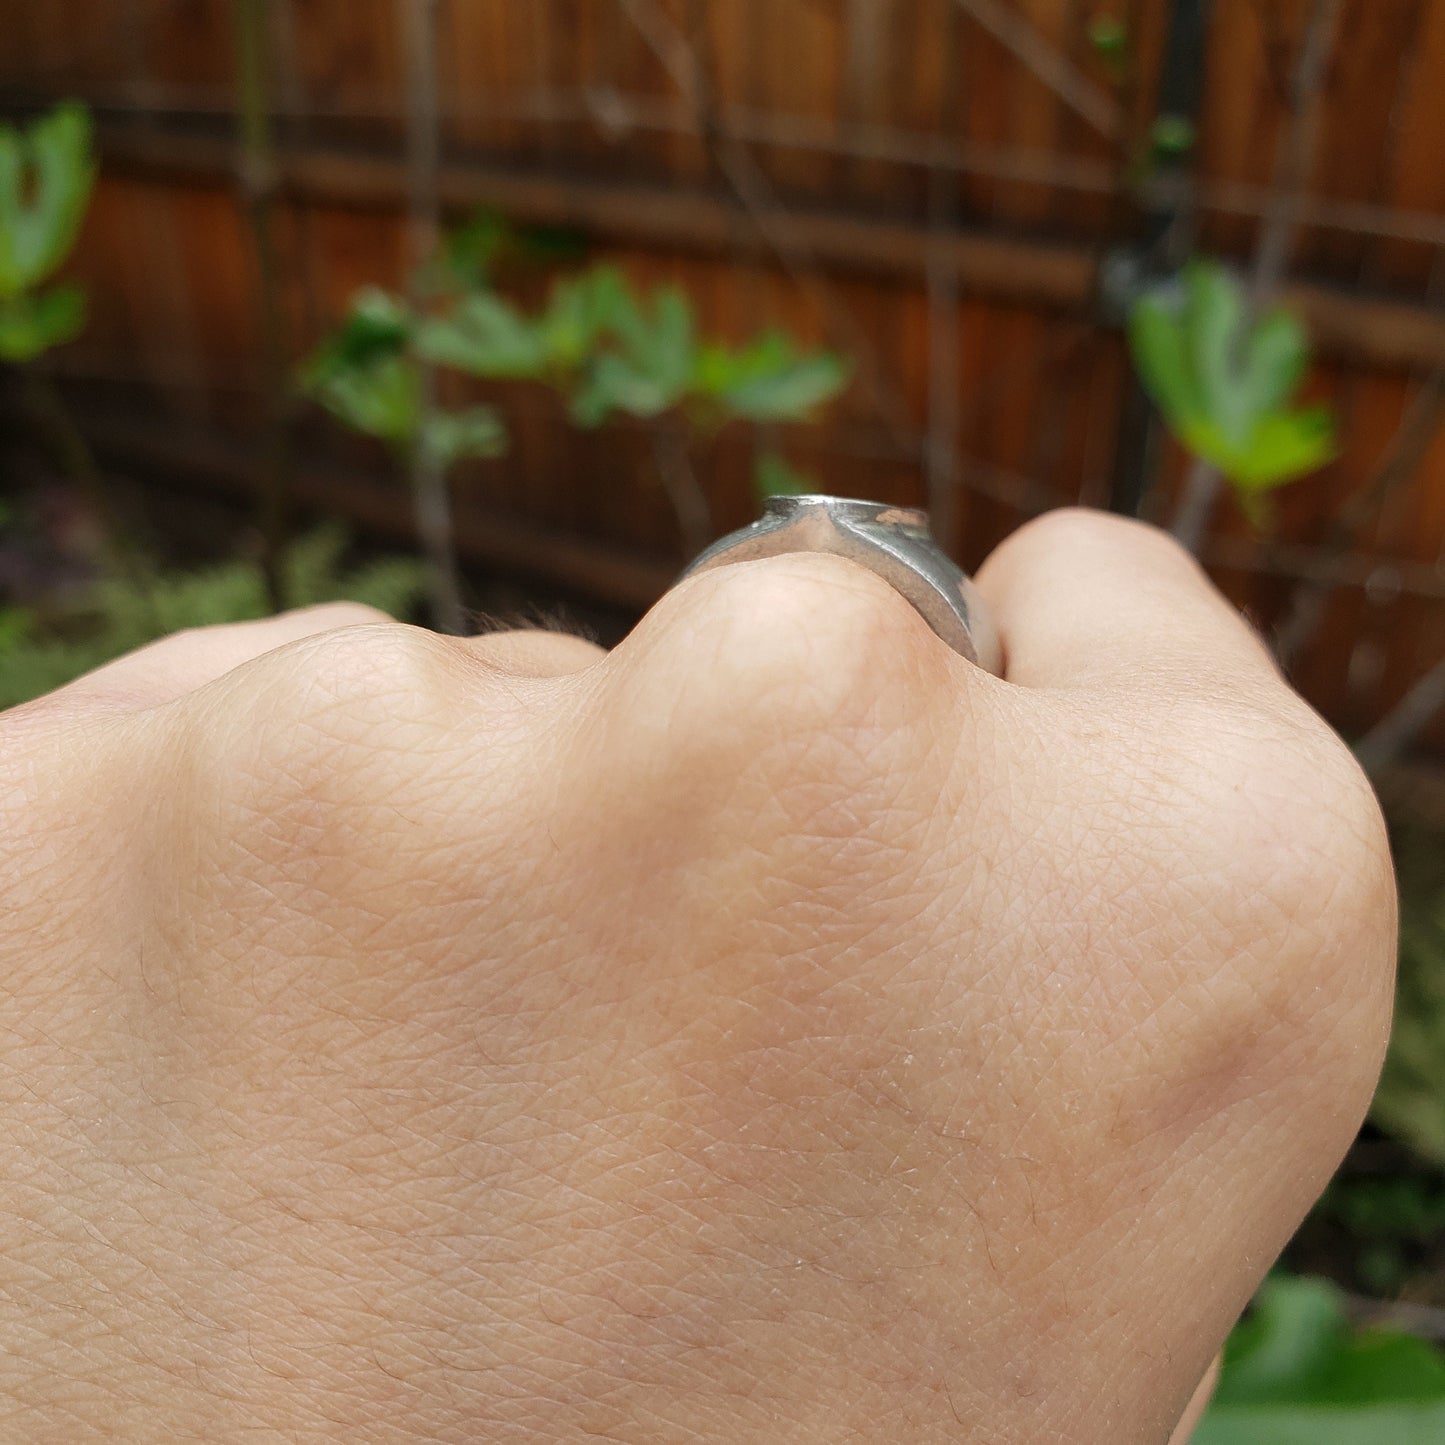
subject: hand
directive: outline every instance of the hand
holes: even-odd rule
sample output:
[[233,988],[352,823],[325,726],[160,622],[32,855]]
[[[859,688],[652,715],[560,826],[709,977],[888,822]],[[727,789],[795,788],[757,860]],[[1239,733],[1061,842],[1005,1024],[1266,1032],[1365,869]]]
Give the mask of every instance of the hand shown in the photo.
[[1392,877],[1375,801],[1348,752],[1280,679],[1261,644],[1172,542],[1138,524],[1060,512],[1016,533],[979,575],[1006,642],[1008,681],[987,677],[948,651],[889,588],[852,563],[812,555],[728,567],[678,586],[612,654],[547,632],[447,640],[346,606],[174,636],[1,718],[0,1019],[0,1435],[12,1439],[233,1439],[250,1429],[303,1440],[1164,1441],[1234,1318],[1346,1148],[1370,1095],[1387,1032],[1394,937]]

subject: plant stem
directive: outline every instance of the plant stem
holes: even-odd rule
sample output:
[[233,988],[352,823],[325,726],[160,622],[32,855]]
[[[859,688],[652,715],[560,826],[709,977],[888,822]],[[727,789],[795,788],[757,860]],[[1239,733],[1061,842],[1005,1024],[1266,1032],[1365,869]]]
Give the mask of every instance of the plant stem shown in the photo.
[[[1250,310],[1255,317],[1271,305],[1280,285],[1297,229],[1305,184],[1313,163],[1318,129],[1317,97],[1323,85],[1325,66],[1332,51],[1344,0],[1314,0],[1291,81],[1290,94],[1291,119],[1276,152],[1269,208],[1263,218],[1252,265],[1249,290]],[[1213,516],[1223,480],[1217,468],[1197,458],[1190,470],[1171,530],[1178,541],[1197,555]]]
[[693,470],[689,456],[687,423],[677,416],[661,417],[650,432],[661,484],[673,507],[685,547],[690,558],[703,550],[714,538],[714,525],[708,500]]
[[[1401,421],[1372,480],[1343,507],[1329,527],[1322,548],[1328,557],[1338,557],[1350,548],[1360,528],[1370,515],[1377,513],[1393,493],[1416,473],[1445,416],[1445,357],[1441,358],[1423,383]],[[1293,593],[1289,612],[1276,634],[1274,650],[1279,663],[1287,669],[1318,632],[1332,588],[1328,582],[1302,582]]]
[[1387,716],[1366,734],[1356,747],[1356,757],[1368,773],[1375,773],[1395,762],[1432,722],[1445,706],[1445,659],[1441,659],[1421,677]]
[[1217,467],[1203,458],[1196,456],[1191,461],[1181,499],[1171,529],[1176,539],[1192,553],[1198,555],[1212,518],[1221,487],[1222,476]]
[[[424,270],[435,255],[439,236],[439,125],[437,107],[436,0],[402,0],[408,68],[407,166],[410,195],[409,229],[412,273],[410,289],[414,306],[422,310],[429,299],[424,293]],[[461,602],[446,469],[425,439],[426,425],[436,409],[436,379],[432,366],[414,355],[420,383],[419,428],[408,458],[417,529],[427,560],[433,621],[439,631],[460,635],[467,630]]]
[[140,591],[148,586],[149,573],[138,551],[134,548],[118,518],[93,454],[52,378],[30,365],[23,370],[23,386],[27,405],[49,441],[52,453],[63,474],[79,487],[100,524],[102,556],[108,571],[133,583]]
[[280,292],[273,223],[276,174],[270,122],[266,53],[267,0],[233,0],[241,131],[238,179],[250,218],[259,279],[262,340],[261,390],[264,416],[262,451],[262,564],[269,604],[274,612],[287,606],[283,561],[287,540],[293,465],[287,436],[286,331]]
[[427,562],[428,587],[434,626],[438,631],[461,636],[467,631],[457,575],[451,510],[445,469],[430,447],[419,437],[413,444],[408,462],[412,482],[414,518]]

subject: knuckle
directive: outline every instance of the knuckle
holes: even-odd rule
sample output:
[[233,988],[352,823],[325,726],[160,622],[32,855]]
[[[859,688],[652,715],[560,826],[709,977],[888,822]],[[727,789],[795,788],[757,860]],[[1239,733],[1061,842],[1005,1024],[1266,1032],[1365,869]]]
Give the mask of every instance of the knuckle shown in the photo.
[[1246,870],[1262,878],[1280,911],[1293,917],[1351,911],[1363,900],[1354,885],[1367,882],[1373,892],[1379,862],[1388,856],[1381,813],[1367,779],[1344,744],[1312,716],[1270,717],[1214,707],[1210,744],[1199,752],[1199,768],[1221,802],[1222,829],[1214,839],[1235,871]]
[[783,829],[858,830],[881,811],[899,815],[900,798],[917,790],[924,751],[941,735],[940,712],[957,706],[958,680],[949,653],[910,605],[883,581],[852,561],[809,554],[729,566],[698,577],[663,604],[644,629],[630,664],[626,643],[614,677],[627,694],[628,746],[652,761],[660,757],[690,780],[713,779],[720,804],[736,810],[759,804],[762,816],[781,817]]
[[941,646],[912,607],[883,581],[855,563],[831,556],[799,555],[728,567],[706,577],[687,620],[693,672],[703,674],[713,697],[721,696],[760,724],[828,730],[873,729],[897,719],[891,715],[900,699],[917,691],[927,681],[927,663]]
[[1207,790],[1209,826],[1199,831],[1203,852],[1195,861],[1216,917],[1224,921],[1238,967],[1249,971],[1272,1042],[1285,1047],[1307,1038],[1321,1061],[1333,1054],[1340,1088],[1347,1095],[1371,1088],[1388,1028],[1396,927],[1394,878],[1383,817],[1370,784],[1348,748],[1302,704],[1295,712],[1272,716],[1215,706],[1193,770],[1192,791]]
[[343,741],[354,729],[369,733],[379,720],[404,726],[436,719],[448,696],[448,680],[454,666],[442,639],[421,629],[387,623],[356,623],[300,640],[277,657],[282,706],[292,724],[310,725]]
[[318,808],[344,811],[352,817],[395,807],[398,789],[436,752],[460,716],[460,691],[445,641],[422,630],[389,623],[356,625],[307,637],[282,648],[232,678],[200,706],[186,708],[194,772],[210,776],[226,798],[252,812],[274,817]]
[[371,605],[348,600],[314,604],[294,609],[282,615],[305,619],[316,624],[318,631],[324,629],[332,630],[354,626],[377,625],[394,625],[394,620],[388,613]]

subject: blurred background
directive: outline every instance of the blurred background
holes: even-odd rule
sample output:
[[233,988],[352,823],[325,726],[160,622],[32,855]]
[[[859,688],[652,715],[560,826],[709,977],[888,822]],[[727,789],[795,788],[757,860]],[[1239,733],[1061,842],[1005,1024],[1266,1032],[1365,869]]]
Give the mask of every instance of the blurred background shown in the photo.
[[456,632],[516,619],[564,622],[613,643],[708,540],[752,519],[768,493],[813,490],[928,506],[940,541],[968,568],[1030,515],[1079,502],[1170,526],[1267,636],[1296,685],[1354,744],[1387,803],[1404,895],[1399,1030],[1371,1121],[1234,1341],[1222,1391],[1200,1441],[1445,1440],[1445,910],[1445,0],[0,0],[0,706],[19,702],[163,631],[344,595]]

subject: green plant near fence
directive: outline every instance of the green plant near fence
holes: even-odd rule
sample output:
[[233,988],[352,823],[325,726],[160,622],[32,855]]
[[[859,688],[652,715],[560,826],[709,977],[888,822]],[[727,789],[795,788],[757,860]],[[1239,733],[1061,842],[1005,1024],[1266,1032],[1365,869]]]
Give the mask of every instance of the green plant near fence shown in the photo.
[[77,282],[50,282],[73,248],[97,174],[91,150],[89,116],[82,106],[65,103],[23,129],[0,124],[0,360],[25,363],[79,334],[85,322],[86,296]]
[[367,288],[357,293],[341,325],[311,360],[303,374],[303,386],[351,429],[385,442],[402,459],[421,446],[445,470],[462,458],[501,456],[508,446],[505,426],[494,408],[479,405],[450,410],[427,395],[422,370],[428,358],[418,339],[419,318],[404,300],[379,288]]
[[783,333],[771,330],[738,347],[699,336],[691,303],[681,289],[666,285],[649,296],[639,295],[616,267],[600,266],[557,282],[546,305],[532,316],[495,292],[479,291],[467,296],[450,316],[424,324],[418,344],[432,360],[487,379],[543,381],[565,393],[573,422],[590,429],[618,412],[649,420],[680,409],[697,428],[710,431],[735,418],[758,423],[802,420],[839,392],[849,370],[841,358],[829,352],[800,352]]
[[1438,1445],[1445,1437],[1445,1357],[1437,1347],[1396,1329],[1351,1328],[1339,1290],[1322,1280],[1276,1277],[1265,1283],[1250,1313],[1230,1337],[1215,1399],[1193,1438],[1193,1445]]
[[[805,351],[777,332],[733,346],[699,335],[691,305],[676,287],[641,295],[613,268],[593,268],[559,279],[543,307],[529,313],[495,291],[490,267],[505,232],[484,221],[459,233],[422,291],[434,304],[420,306],[377,289],[363,292],[305,373],[311,392],[348,425],[404,454],[423,446],[445,468],[466,457],[501,455],[507,445],[503,418],[490,406],[446,408],[423,383],[424,367],[451,369],[482,378],[547,385],[562,395],[575,425],[594,428],[618,413],[647,420],[666,441],[658,460],[681,516],[688,503],[676,480],[690,447],[734,421],[762,427],[808,418],[847,383],[847,365],[831,353]],[[1295,405],[1310,354],[1303,330],[1283,312],[1252,319],[1241,283],[1214,263],[1196,262],[1177,279],[1145,293],[1132,309],[1130,339],[1140,374],[1181,444],[1225,474],[1250,515],[1262,520],[1270,492],[1326,462],[1335,451],[1333,420],[1323,408]],[[1437,1349],[1397,1332],[1352,1329],[1337,1291],[1318,1281],[1275,1278],[1231,1338],[1219,1394],[1196,1438],[1200,1445],[1398,1445],[1445,1440],[1445,1367]],[[0,126],[0,360],[26,365],[80,332],[86,313],[83,287],[54,280],[73,246],[95,179],[88,119],[80,106],[61,106],[26,129]],[[0,607],[0,707],[22,702],[146,641],[183,627],[261,617],[270,610],[260,567],[236,560],[198,571],[109,576],[39,607]],[[1377,1123],[1428,1157],[1445,1160],[1444,1038],[1445,880],[1425,888],[1408,876],[1399,1026],[1374,1113]],[[290,595],[299,604],[350,597],[405,616],[422,592],[421,564],[399,558],[352,570],[343,567],[344,536],[329,527],[296,542],[284,561]],[[762,493],[804,490],[810,483],[770,449],[759,456],[757,484]]]
[[1190,453],[1216,468],[1228,480],[1249,517],[1258,523],[1268,518],[1268,497],[1274,490],[1323,466],[1336,455],[1335,421],[1329,408],[1322,405],[1297,406],[1296,399],[1311,360],[1307,334],[1297,319],[1281,308],[1253,317],[1244,286],[1226,266],[1204,259],[1192,261],[1179,276],[1146,288],[1131,305],[1128,328],[1132,356],[1142,381],[1172,433]]
[[[149,642],[185,628],[263,618],[271,612],[263,570],[255,562],[240,558],[193,570],[151,570],[141,581],[121,576],[107,577],[49,599],[43,607],[0,607],[0,708],[13,706],[61,686],[85,672]],[[288,595],[297,607],[342,600],[363,602],[403,619],[413,611],[424,589],[423,565],[411,557],[384,558],[353,567],[346,565],[347,537],[338,525],[325,525],[294,541],[281,559]]]
[[1372,1109],[1372,1118],[1385,1131],[1409,1144],[1420,1155],[1445,1169],[1445,851],[1438,836],[1422,831],[1397,833],[1394,842],[1401,891],[1400,950],[1395,1020],[1388,1055]]
[[[600,265],[557,278],[544,305],[529,312],[492,287],[486,241],[456,250],[472,256],[471,265],[444,268],[439,305],[420,306],[375,288],[359,293],[342,325],[304,372],[304,384],[313,396],[349,426],[405,452],[420,437],[446,467],[463,457],[498,456],[507,448],[505,425],[496,409],[479,405],[450,412],[439,407],[422,384],[422,368],[431,367],[491,382],[541,384],[560,394],[573,425],[592,430],[619,414],[647,422],[654,442],[658,477],[673,505],[686,544],[695,550],[711,538],[712,518],[692,470],[695,448],[733,421],[764,427],[807,420],[846,386],[850,368],[836,353],[798,348],[783,332],[767,331],[738,346],[700,335],[691,301],[675,286],[640,293],[617,267]],[[761,493],[807,485],[774,450],[761,451],[755,481]]]

